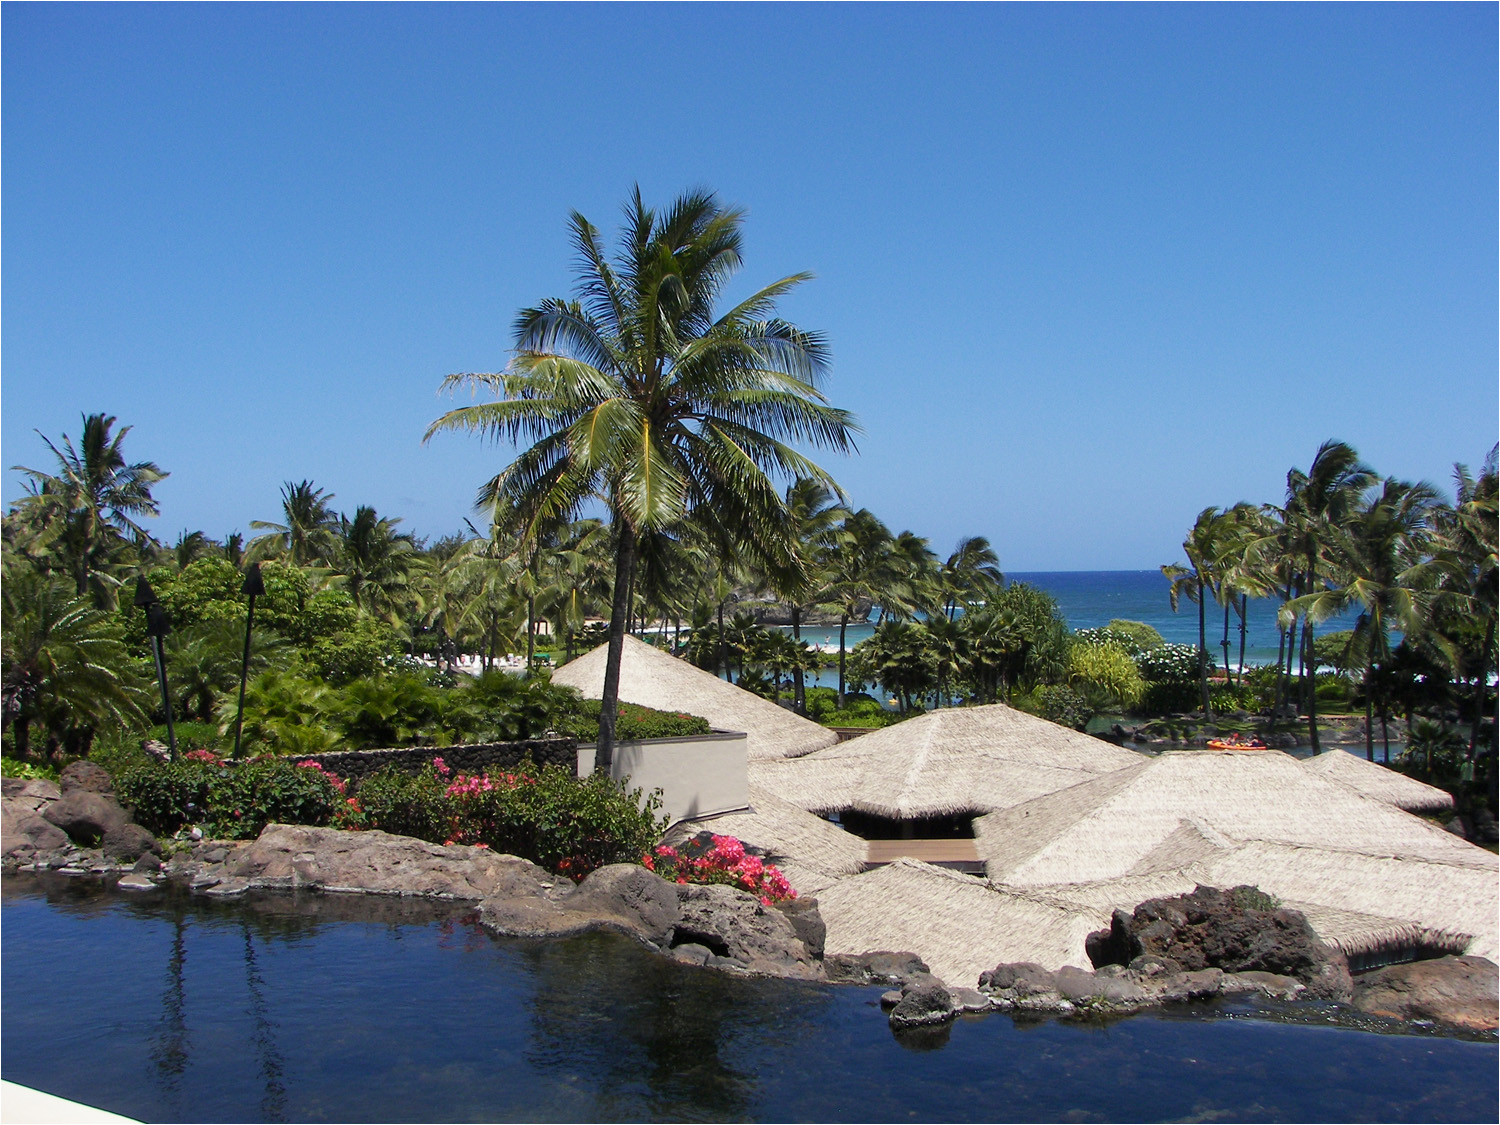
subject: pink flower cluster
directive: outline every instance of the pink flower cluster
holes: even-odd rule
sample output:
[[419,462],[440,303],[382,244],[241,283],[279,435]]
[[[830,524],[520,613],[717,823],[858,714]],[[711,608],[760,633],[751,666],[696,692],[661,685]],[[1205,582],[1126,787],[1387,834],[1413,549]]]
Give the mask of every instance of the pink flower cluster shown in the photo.
[[185,752],[182,756],[185,760],[200,761],[212,764],[218,764],[220,761],[219,757],[211,751],[205,748],[200,748]]
[[746,851],[742,842],[731,836],[711,835],[711,842],[689,841],[679,849],[661,844],[640,859],[643,865],[665,878],[680,884],[697,883],[714,883],[736,886],[757,895],[765,905],[796,897],[796,892],[779,869]]
[[321,764],[311,760],[305,760],[295,764],[299,768],[315,770],[324,776],[340,795],[346,794],[347,783],[337,775],[325,769]]
[[527,784],[533,784],[535,779],[523,774],[505,772],[497,774],[472,775],[458,774],[445,790],[445,795],[451,798],[473,797],[483,793],[499,789],[514,789]]

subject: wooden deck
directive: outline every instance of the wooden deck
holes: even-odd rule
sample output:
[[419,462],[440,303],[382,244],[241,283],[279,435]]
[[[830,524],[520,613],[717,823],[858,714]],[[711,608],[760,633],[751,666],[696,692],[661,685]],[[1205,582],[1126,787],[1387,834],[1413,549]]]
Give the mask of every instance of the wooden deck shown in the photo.
[[970,838],[947,839],[867,840],[866,869],[885,865],[904,857],[975,874],[983,874],[984,866],[977,853],[974,840]]

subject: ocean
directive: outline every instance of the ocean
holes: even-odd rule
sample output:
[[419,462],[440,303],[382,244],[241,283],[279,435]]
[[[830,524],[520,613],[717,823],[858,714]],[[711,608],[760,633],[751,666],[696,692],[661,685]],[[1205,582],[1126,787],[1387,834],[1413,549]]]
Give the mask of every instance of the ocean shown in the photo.
[[[1170,606],[1169,581],[1157,570],[1118,571],[1019,572],[1007,574],[1007,581],[1027,583],[1052,595],[1071,629],[1103,627],[1112,619],[1138,620],[1154,627],[1169,643],[1198,644],[1198,607],[1184,598],[1175,614]],[[1276,599],[1251,599],[1247,606],[1246,665],[1275,664],[1279,640],[1277,614],[1280,604]],[[1223,608],[1209,601],[1206,632],[1209,648],[1222,664]],[[802,628],[802,638],[810,643],[838,647],[838,628],[834,627]],[[1239,660],[1239,624],[1237,614],[1230,613],[1230,658],[1233,665]],[[849,625],[846,642],[849,647],[868,637],[874,629],[870,624]],[[1353,614],[1318,625],[1317,634],[1351,628],[1355,619]]]

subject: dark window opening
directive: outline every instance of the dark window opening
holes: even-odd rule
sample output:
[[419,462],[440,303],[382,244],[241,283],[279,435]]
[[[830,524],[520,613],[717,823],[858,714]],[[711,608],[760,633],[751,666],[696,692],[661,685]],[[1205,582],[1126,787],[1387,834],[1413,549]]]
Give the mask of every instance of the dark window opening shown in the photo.
[[841,810],[828,818],[853,834],[868,840],[933,839],[974,839],[973,819],[976,814],[971,812],[950,815],[904,819],[889,818],[854,810]]

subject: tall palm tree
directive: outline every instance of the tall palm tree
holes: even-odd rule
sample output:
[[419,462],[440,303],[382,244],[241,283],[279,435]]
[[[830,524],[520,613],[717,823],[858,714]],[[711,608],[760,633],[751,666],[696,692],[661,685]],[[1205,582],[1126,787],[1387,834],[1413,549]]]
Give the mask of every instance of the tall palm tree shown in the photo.
[[1180,600],[1184,596],[1197,604],[1199,613],[1198,666],[1202,714],[1206,717],[1210,710],[1207,669],[1208,657],[1206,638],[1206,597],[1214,584],[1214,560],[1219,556],[1223,514],[1218,508],[1210,507],[1200,512],[1188,536],[1182,545],[1190,566],[1168,565],[1161,567],[1162,573],[1170,580],[1169,597],[1173,613],[1177,612]]
[[832,486],[829,475],[782,439],[843,451],[852,448],[853,416],[830,405],[819,389],[828,363],[824,340],[773,316],[776,301],[809,276],[794,274],[761,289],[716,318],[713,307],[740,263],[742,211],[722,206],[709,192],[688,192],[660,214],[645,206],[638,187],[627,205],[620,249],[610,261],[595,227],[575,211],[570,221],[579,264],[578,300],[549,299],[518,314],[515,333],[516,354],[503,374],[453,374],[443,385],[487,387],[501,400],[451,410],[430,424],[426,436],[457,429],[530,445],[494,479],[494,493],[526,524],[576,515],[589,499],[600,494],[617,534],[615,576],[596,768],[606,772],[612,765],[620,660],[640,535],[673,528],[692,512],[701,512],[729,539],[770,560],[784,555],[785,506],[768,474],[811,477]]
[[330,508],[334,495],[316,487],[309,479],[298,482],[285,482],[282,492],[283,523],[251,520],[250,527],[268,532],[251,541],[251,556],[258,558],[285,556],[296,566],[311,566],[329,560],[336,552],[340,516]]
[[413,571],[419,567],[415,543],[410,535],[395,530],[401,519],[380,517],[372,506],[358,506],[353,520],[341,514],[338,518],[336,536],[329,560],[334,572],[343,576],[346,589],[357,606],[372,615],[394,621],[399,617],[397,599],[408,588]]
[[[1455,465],[1456,502],[1452,508],[1438,510],[1436,556],[1443,569],[1442,598],[1449,617],[1473,622],[1482,641],[1478,646],[1449,645],[1444,657],[1459,677],[1471,672],[1475,683],[1469,754],[1472,760],[1485,714],[1489,671],[1495,650],[1500,597],[1500,568],[1497,564],[1497,460],[1499,445],[1487,457],[1476,479],[1464,465]],[[1471,650],[1470,668],[1460,668],[1464,648]],[[1491,728],[1500,735],[1500,721]]]
[[1314,625],[1355,606],[1361,609],[1349,647],[1362,655],[1368,760],[1374,761],[1372,711],[1378,669],[1390,661],[1389,631],[1393,626],[1414,640],[1424,633],[1439,569],[1430,561],[1430,524],[1438,503],[1437,492],[1428,484],[1411,484],[1388,478],[1380,491],[1342,523],[1328,527],[1323,536],[1321,564],[1329,580],[1325,588],[1303,596],[1286,607]]
[[566,661],[573,659],[575,639],[589,613],[596,607],[607,604],[610,596],[608,555],[609,543],[608,529],[598,519],[583,519],[568,524],[546,562],[546,581],[541,599],[555,635],[563,641]]
[[[809,478],[799,478],[787,487],[785,500],[787,512],[788,547],[787,568],[771,577],[771,584],[779,597],[789,604],[793,643],[801,644],[801,614],[823,584],[819,568],[822,554],[840,520],[848,515],[848,510],[834,491],[819,481]],[[805,668],[799,663],[793,666],[794,707],[799,714],[806,714]]]
[[116,417],[101,413],[84,416],[78,447],[64,433],[61,449],[38,432],[58,463],[54,474],[15,465],[28,479],[28,494],[16,505],[18,514],[37,531],[36,543],[49,548],[74,583],[79,597],[89,593],[99,608],[112,608],[122,569],[128,568],[120,550],[131,542],[143,546],[152,541],[137,519],[158,514],[159,509],[150,488],[169,475],[152,462],[127,463],[121,445],[131,426],[112,432]]
[[893,538],[888,528],[869,509],[861,509],[846,516],[830,536],[822,558],[822,566],[827,583],[818,600],[836,603],[840,610],[839,647],[839,671],[837,705],[840,710],[845,706],[846,680],[847,626],[850,620],[893,592],[896,573],[891,561]]
[[[1359,460],[1357,452],[1347,444],[1331,440],[1321,444],[1307,473],[1294,468],[1288,473],[1286,500],[1281,513],[1287,535],[1287,551],[1296,574],[1295,589],[1300,596],[1313,595],[1320,587],[1319,560],[1329,539],[1354,511],[1364,492],[1377,481],[1376,474]],[[1320,752],[1316,710],[1316,661],[1312,650],[1313,624],[1304,614],[1301,639],[1304,701],[1308,712],[1310,740],[1314,753]],[[1295,634],[1297,614],[1287,606],[1280,616],[1289,618]]]
[[953,552],[943,564],[939,576],[943,595],[945,616],[951,621],[959,608],[967,608],[983,601],[1004,586],[1004,574],[1000,571],[998,557],[987,538],[979,536],[961,538]]

